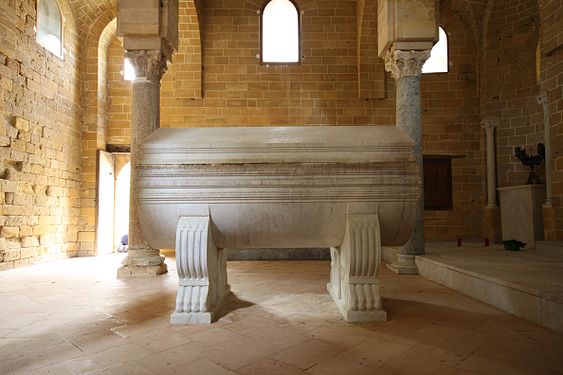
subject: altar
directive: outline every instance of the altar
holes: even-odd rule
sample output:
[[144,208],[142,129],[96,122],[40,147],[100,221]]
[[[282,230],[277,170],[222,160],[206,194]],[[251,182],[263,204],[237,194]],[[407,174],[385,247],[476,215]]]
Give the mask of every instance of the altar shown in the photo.
[[395,246],[405,244],[415,223],[416,202],[420,195],[420,183],[417,165],[413,157],[413,142],[398,128],[391,126],[296,126],[291,127],[169,129],[157,129],[142,143],[138,163],[137,206],[142,232],[153,248],[175,248],[179,283],[175,310],[171,317],[171,324],[211,323],[230,290],[227,278],[226,263],[228,249],[247,248],[297,248],[326,247],[331,249],[331,273],[327,288],[346,321],[378,321],[387,319],[381,304],[378,276],[382,245]]

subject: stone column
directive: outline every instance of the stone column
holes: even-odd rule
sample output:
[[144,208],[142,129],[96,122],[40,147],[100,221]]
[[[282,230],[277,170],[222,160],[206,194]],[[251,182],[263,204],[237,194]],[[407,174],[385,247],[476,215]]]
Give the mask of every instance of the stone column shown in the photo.
[[493,208],[498,207],[496,193],[496,162],[495,139],[495,130],[498,125],[497,119],[487,119],[482,122],[482,128],[485,129],[486,137],[486,149],[487,171],[487,208]]
[[551,126],[550,122],[549,101],[547,90],[543,89],[541,93],[537,98],[538,103],[542,105],[542,107],[544,114],[544,135],[545,157],[545,173],[546,195],[546,200],[544,205],[548,207],[552,207],[552,202],[553,196],[551,182],[552,182],[551,163],[552,163],[551,156]]
[[140,151],[138,147],[145,137],[150,134],[160,126],[160,81],[167,67],[167,60],[164,54],[159,50],[132,50],[126,52],[126,56],[131,62],[135,69],[136,77],[132,84],[132,113],[131,136],[131,187],[129,221],[129,237],[128,254],[123,262],[123,266],[118,271],[118,277],[155,276],[167,272],[167,267],[158,249],[151,248],[145,239],[141,230],[137,210],[137,177],[138,173],[137,166]]
[[544,224],[544,236],[545,240],[556,240],[555,230],[556,232],[555,211],[552,202],[553,198],[552,185],[552,158],[551,135],[551,128],[548,91],[544,88],[543,88],[537,98],[538,104],[542,105],[544,116],[544,135],[545,157],[545,174],[546,200],[542,207]]
[[393,50],[387,52],[385,58],[385,69],[390,72],[396,83],[396,121],[397,127],[404,131],[415,143],[414,152],[414,157],[419,166],[419,172],[421,184],[421,195],[417,204],[417,221],[414,230],[406,244],[398,251],[396,261],[387,267],[399,274],[417,274],[418,272],[415,262],[415,255],[424,254],[424,225],[423,221],[424,211],[422,132],[422,123],[420,81],[423,63],[430,57],[430,50],[407,51],[403,50]]
[[487,173],[487,202],[484,210],[483,225],[483,232],[484,238],[489,240],[490,242],[497,243],[501,241],[500,218],[500,213],[497,200],[496,165],[495,131],[498,125],[498,120],[491,118],[483,120],[481,124],[483,129],[485,129],[486,139],[486,151]]

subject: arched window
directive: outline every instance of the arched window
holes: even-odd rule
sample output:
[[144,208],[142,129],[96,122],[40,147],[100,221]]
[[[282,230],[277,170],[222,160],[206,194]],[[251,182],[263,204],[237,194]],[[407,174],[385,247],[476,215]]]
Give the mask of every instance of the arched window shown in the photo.
[[295,3],[291,0],[270,0],[263,8],[261,14],[261,62],[266,63],[300,63],[300,20],[299,11]]
[[134,67],[132,63],[129,58],[124,58],[124,63],[123,76],[124,80],[131,81],[135,80],[136,76],[136,72]]
[[448,72],[448,46],[447,35],[444,29],[440,25],[439,30],[439,40],[434,46],[431,51],[431,56],[425,63],[422,70],[422,73],[439,73]]
[[36,41],[41,45],[54,54],[59,57],[63,57],[62,44],[62,26],[63,22],[61,10],[56,0],[38,0],[37,7],[37,26]]

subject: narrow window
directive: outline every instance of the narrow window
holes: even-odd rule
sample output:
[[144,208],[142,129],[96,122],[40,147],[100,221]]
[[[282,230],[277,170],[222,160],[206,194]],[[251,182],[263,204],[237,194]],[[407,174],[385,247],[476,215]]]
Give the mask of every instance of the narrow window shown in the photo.
[[135,80],[136,76],[135,68],[131,62],[128,58],[124,58],[124,63],[123,76],[124,80],[131,81]]
[[261,13],[261,61],[264,63],[300,63],[300,49],[299,44],[300,34],[300,20],[298,8],[292,0],[270,0],[266,4]]
[[36,41],[42,46],[57,56],[62,58],[63,54],[62,43],[62,14],[59,6],[56,0],[38,0],[37,11],[37,26]]
[[439,73],[448,72],[448,45],[447,36],[445,31],[440,25],[439,30],[439,40],[434,46],[431,51],[431,56],[425,63],[422,70],[422,73]]

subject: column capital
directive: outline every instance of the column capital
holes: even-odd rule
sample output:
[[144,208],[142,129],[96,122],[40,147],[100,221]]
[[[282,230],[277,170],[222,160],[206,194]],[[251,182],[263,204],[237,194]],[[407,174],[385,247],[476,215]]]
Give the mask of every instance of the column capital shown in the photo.
[[544,104],[549,104],[550,102],[548,93],[547,89],[543,88],[540,91],[539,95],[537,95],[536,100],[537,98],[537,103],[541,105]]
[[499,121],[497,118],[487,118],[481,121],[481,127],[484,129],[493,129],[497,127],[498,127]]
[[423,65],[430,56],[431,50],[413,50],[409,51],[403,50],[393,50],[391,51],[387,51],[385,55],[385,69],[389,72],[395,80],[405,77],[410,76],[420,77],[422,72]]
[[144,79],[155,82],[159,82],[167,69],[168,62],[164,53],[160,50],[127,50],[125,53],[125,57],[129,59],[135,69],[136,79]]

